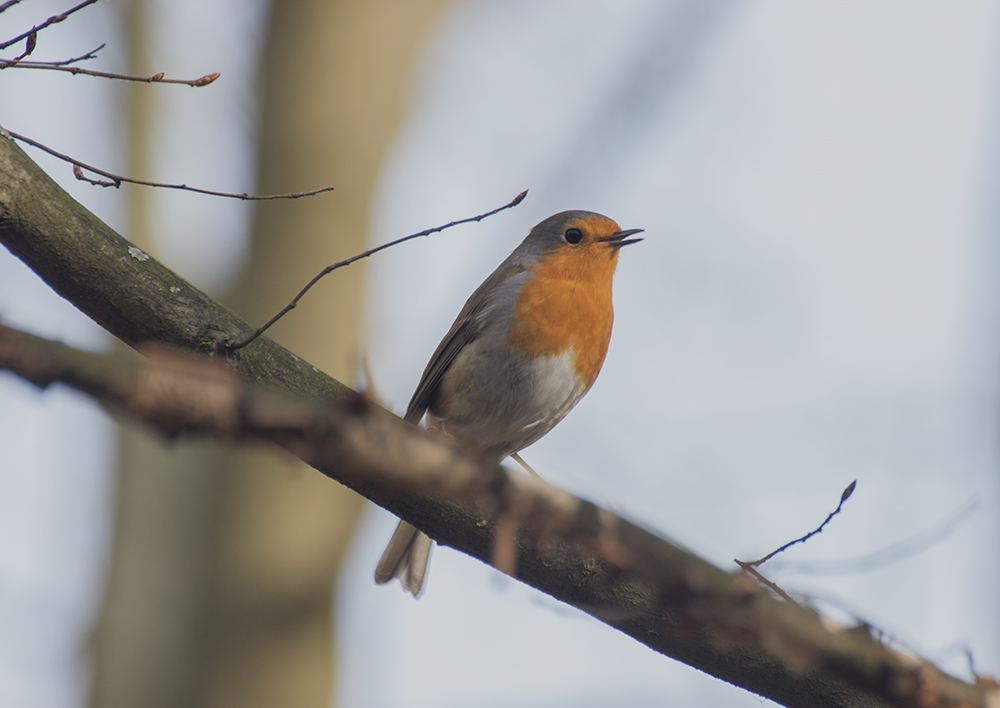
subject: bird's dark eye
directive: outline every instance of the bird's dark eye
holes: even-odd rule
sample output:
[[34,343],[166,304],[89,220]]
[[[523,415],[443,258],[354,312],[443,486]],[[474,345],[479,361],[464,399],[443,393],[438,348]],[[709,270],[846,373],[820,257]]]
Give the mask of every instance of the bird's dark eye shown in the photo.
[[572,228],[565,230],[564,239],[568,244],[575,245],[580,243],[583,239],[583,234],[581,230],[577,228]]

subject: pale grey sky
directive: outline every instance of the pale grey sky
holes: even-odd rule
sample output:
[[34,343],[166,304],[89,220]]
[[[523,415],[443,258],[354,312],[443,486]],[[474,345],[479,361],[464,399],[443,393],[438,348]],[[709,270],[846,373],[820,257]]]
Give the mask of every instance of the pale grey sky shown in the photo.
[[[523,455],[546,478],[672,537],[726,568],[734,557],[758,556],[816,526],[855,477],[859,490],[826,532],[789,555],[774,580],[823,600],[830,613],[853,612],[960,674],[966,668],[960,648],[971,648],[982,671],[1000,673],[1000,476],[997,472],[997,233],[999,6],[987,0],[940,3],[888,0],[800,3],[787,0],[576,2],[458,2],[442,21],[413,76],[410,114],[382,175],[373,244],[488,209],[530,187],[525,204],[488,221],[403,246],[372,259],[367,342],[378,389],[401,412],[430,353],[471,291],[541,218],[567,208],[590,209],[647,232],[645,242],[623,252],[615,285],[616,323],[606,366],[591,393],[553,432]],[[341,704],[354,707],[500,705],[760,705],[760,699],[678,664],[454,551],[437,549],[423,599],[373,585],[372,570],[395,520],[374,507],[367,514],[341,586]],[[114,429],[102,412],[81,398],[57,391],[42,395],[0,374],[0,705],[83,706],[88,675],[80,650],[96,606],[107,549]],[[193,171],[214,187],[252,190],[249,71],[259,32],[260,3],[160,1],[154,57],[184,57],[179,75],[221,69],[229,79],[212,101],[187,88],[159,92],[172,127],[157,163],[164,179],[186,180]],[[116,90],[105,82],[5,72],[0,77],[0,123],[113,169],[121,167]],[[218,292],[240,267],[248,211],[238,206],[157,192],[162,234],[190,237],[159,243],[168,264],[200,286]],[[0,249],[0,319],[90,349],[108,346],[109,338]],[[945,523],[972,498],[979,503],[950,535],[920,554],[874,570],[823,575],[794,572],[793,566],[860,558]],[[52,30],[53,41],[84,50],[108,40],[111,60],[117,43],[111,3],[100,3],[80,21]],[[117,229],[123,220],[117,193],[77,184],[64,166],[31,154],[81,201]],[[236,125],[237,129],[192,140],[192,125]],[[64,6],[33,0],[44,17]],[[243,24],[205,20],[213,11]]]

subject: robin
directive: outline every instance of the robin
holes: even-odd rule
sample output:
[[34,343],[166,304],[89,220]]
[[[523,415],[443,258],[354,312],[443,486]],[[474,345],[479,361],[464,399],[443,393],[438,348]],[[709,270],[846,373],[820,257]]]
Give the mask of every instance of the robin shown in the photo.
[[[510,455],[527,468],[516,453],[546,435],[579,401],[596,381],[608,348],[613,322],[612,281],[620,248],[643,239],[629,238],[643,229],[621,230],[614,220],[588,211],[565,211],[542,221],[492,274],[473,293],[434,352],[409,403],[404,419],[417,425],[426,413],[428,428],[439,430],[498,462]],[[401,520],[375,570],[375,581],[381,585],[399,577],[404,588],[416,597],[421,591],[433,540],[406,522]]]

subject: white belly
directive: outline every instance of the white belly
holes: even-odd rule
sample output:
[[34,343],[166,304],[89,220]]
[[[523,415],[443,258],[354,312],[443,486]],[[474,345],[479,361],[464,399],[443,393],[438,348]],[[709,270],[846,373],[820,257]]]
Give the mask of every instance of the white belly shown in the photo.
[[445,431],[482,450],[504,457],[537,441],[565,416],[586,392],[574,371],[572,350],[550,357],[542,356],[529,360],[525,355],[511,355],[508,350],[502,357],[490,356],[489,352],[473,344],[465,348],[442,379],[438,400],[432,407],[431,413]]

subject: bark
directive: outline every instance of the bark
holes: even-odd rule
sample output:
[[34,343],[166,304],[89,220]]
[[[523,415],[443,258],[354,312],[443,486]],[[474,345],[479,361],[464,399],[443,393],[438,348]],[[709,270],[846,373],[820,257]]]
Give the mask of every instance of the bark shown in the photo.
[[[220,366],[207,380],[221,384],[220,406],[184,425],[132,406],[133,412],[171,432],[188,428],[231,436],[259,436],[270,439],[446,544],[483,560],[516,557],[516,563],[502,562],[521,580],[604,621],[659,652],[789,706],[996,706],[996,688],[969,685],[943,674],[928,663],[899,654],[876,641],[866,627],[830,628],[811,610],[774,599],[740,575],[727,573],[611,514],[556,490],[524,490],[525,482],[481,463],[348,394],[347,389],[264,337]],[[216,356],[249,328],[242,321],[160,265],[129,250],[131,246],[63,193],[8,140],[0,140],[0,240],[55,288],[115,334],[132,343],[150,340]],[[128,365],[102,363],[78,351],[70,355],[76,362],[47,366],[41,349],[26,357],[23,335],[4,335],[3,364],[37,383],[64,380],[130,408],[127,394],[98,392],[99,381],[80,381],[87,371],[116,370],[127,376]],[[294,403],[276,404],[269,397],[244,408],[246,381],[296,397]],[[179,389],[178,406],[210,389],[203,371],[196,386]],[[160,401],[170,402],[170,387],[159,386]]]
[[728,573],[610,513],[523,474],[512,474],[465,451],[450,440],[419,430],[356,395],[333,406],[247,387],[231,368],[190,354],[153,349],[149,359],[89,354],[0,326],[0,368],[9,368],[41,387],[62,381],[116,406],[170,436],[191,432],[231,440],[269,440],[410,521],[443,543],[470,554],[620,630],[660,652],[790,706],[996,706],[996,684],[969,685],[943,674],[928,662],[892,650],[875,639],[867,626],[835,627],[808,608],[776,599],[744,574]]

